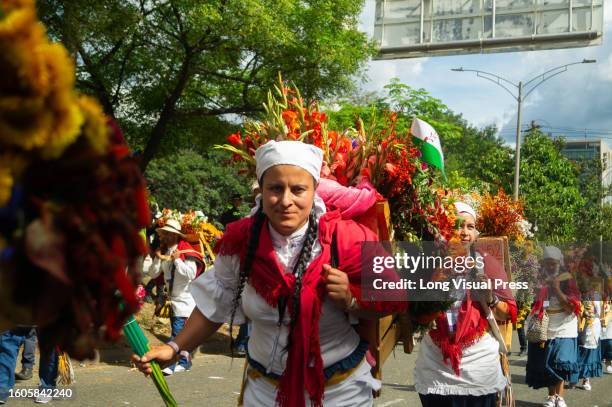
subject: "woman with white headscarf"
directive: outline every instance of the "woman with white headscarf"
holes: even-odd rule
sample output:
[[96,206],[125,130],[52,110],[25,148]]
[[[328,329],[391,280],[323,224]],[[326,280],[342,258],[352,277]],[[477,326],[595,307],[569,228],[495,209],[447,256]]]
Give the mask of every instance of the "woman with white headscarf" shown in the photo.
[[[230,224],[218,245],[214,267],[193,283],[191,290],[197,305],[183,331],[169,345],[156,348],[142,358],[134,357],[134,361],[145,374],[151,374],[149,361],[156,360],[164,364],[172,362],[179,352],[193,350],[220,327],[221,323],[240,324],[250,319],[252,327],[247,349],[248,364],[246,385],[243,392],[243,405],[268,407],[278,404],[284,407],[319,406],[372,406],[372,390],[380,389],[380,382],[373,378],[365,358],[368,344],[362,340],[350,324],[349,315],[372,316],[405,310],[406,303],[400,300],[380,302],[362,301],[360,288],[361,256],[361,242],[378,240],[374,233],[356,222],[341,219],[339,210],[329,211],[315,192],[322,164],[322,152],[319,148],[296,141],[271,141],[256,150],[256,172],[261,191],[257,204],[251,216]],[[392,269],[385,269],[384,275],[391,280],[399,279]],[[332,268],[332,251],[338,260]]]
[[571,275],[563,270],[563,256],[559,248],[552,246],[546,246],[544,250],[541,276],[544,282],[538,293],[529,318],[543,318],[545,312],[549,319],[546,342],[539,343],[529,342],[528,347],[528,355],[526,371],[526,383],[531,387],[537,389],[544,387],[548,387],[548,395],[543,403],[544,407],[567,407],[563,397],[564,383],[578,382],[578,317],[581,308],[580,297],[575,281]]
[[[424,407],[496,407],[498,393],[505,389],[507,382],[501,367],[499,355],[500,344],[489,331],[489,326],[498,321],[515,320],[517,309],[510,290],[499,288],[493,290],[467,290],[455,292],[456,301],[444,315],[437,318],[435,328],[430,330],[422,341],[414,372],[415,387]],[[461,221],[458,237],[463,245],[478,264],[484,264],[484,268],[474,270],[481,280],[507,280],[503,268],[494,257],[475,252],[472,247],[478,235],[476,228],[476,213],[472,207],[459,201],[455,206]],[[453,278],[468,278],[468,276],[459,274]]]

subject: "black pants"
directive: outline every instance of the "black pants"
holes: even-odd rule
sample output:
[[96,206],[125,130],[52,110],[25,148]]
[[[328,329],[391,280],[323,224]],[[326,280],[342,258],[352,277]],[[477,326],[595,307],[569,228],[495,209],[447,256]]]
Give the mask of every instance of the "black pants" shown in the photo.
[[431,394],[425,395],[419,394],[420,399],[423,407],[496,407],[497,397],[497,393],[493,393],[481,396],[461,396],[457,395],[451,396]]
[[524,325],[523,325],[519,328],[517,328],[517,332],[521,351],[525,351],[527,348],[527,343],[525,335]]
[[35,361],[35,354],[37,343],[37,336],[35,328],[31,328],[29,332],[25,337],[24,345],[24,349],[22,355],[21,363],[23,369],[32,369],[34,365]]

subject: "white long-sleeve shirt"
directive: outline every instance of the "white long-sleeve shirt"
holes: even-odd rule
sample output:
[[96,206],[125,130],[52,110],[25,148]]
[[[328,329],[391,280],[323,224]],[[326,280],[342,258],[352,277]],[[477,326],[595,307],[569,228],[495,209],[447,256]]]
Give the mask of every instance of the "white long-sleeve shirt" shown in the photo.
[[[174,316],[179,317],[189,317],[195,306],[195,302],[190,291],[190,284],[196,278],[197,266],[194,260],[189,260],[184,261],[179,258],[175,260],[162,260],[155,256],[148,270],[148,274],[153,278],[158,277],[163,271],[165,280],[169,290],[173,265],[174,267],[174,281],[172,291],[169,295],[172,302]],[[165,255],[169,255],[177,249],[177,244],[166,251]]]

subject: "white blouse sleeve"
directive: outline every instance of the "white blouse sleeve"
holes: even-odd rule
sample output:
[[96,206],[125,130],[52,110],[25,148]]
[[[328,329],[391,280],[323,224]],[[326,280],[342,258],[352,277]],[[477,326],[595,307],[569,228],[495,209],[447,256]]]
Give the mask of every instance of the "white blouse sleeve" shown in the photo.
[[[197,307],[210,321],[218,323],[230,322],[233,301],[239,276],[240,266],[240,260],[238,255],[226,256],[220,255],[216,259],[212,268],[211,268],[191,283],[191,293],[195,301]],[[239,305],[234,320],[234,324],[241,324],[247,321],[240,304]]]

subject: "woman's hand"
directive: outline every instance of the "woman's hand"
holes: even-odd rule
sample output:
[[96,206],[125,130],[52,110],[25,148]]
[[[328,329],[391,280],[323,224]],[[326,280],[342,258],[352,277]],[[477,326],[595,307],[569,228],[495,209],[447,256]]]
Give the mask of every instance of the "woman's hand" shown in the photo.
[[152,375],[152,370],[150,362],[154,360],[163,368],[177,362],[180,356],[175,352],[173,348],[165,344],[160,346],[154,346],[151,350],[141,357],[134,354],[132,356],[132,360],[138,369],[147,376]]
[[323,267],[327,293],[330,298],[342,309],[345,310],[349,308],[353,297],[349,287],[349,280],[347,274],[340,270],[334,268],[327,264],[326,263]]

